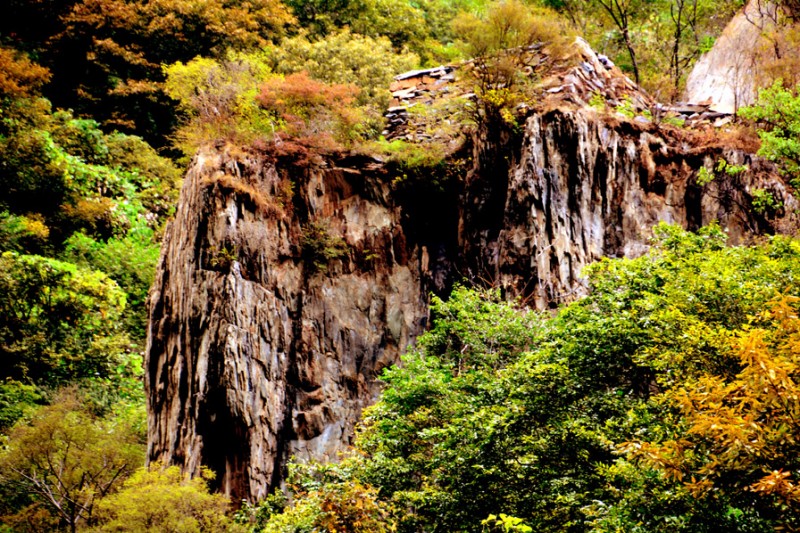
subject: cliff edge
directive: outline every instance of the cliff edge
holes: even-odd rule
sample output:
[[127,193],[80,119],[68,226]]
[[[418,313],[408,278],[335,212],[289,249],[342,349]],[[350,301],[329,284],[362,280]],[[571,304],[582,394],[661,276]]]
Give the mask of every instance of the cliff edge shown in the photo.
[[[377,379],[427,326],[429,293],[446,294],[455,282],[490,285],[537,308],[554,307],[582,294],[581,268],[604,256],[634,256],[646,250],[652,226],[662,220],[693,229],[717,220],[735,242],[792,227],[796,202],[771,165],[754,157],[745,141],[707,125],[693,129],[667,126],[645,113],[646,98],[620,79],[613,66],[584,50],[582,63],[543,85],[545,97],[535,106],[522,108],[516,125],[486,122],[473,129],[466,142],[448,156],[457,175],[439,187],[401,183],[391,162],[359,153],[287,154],[270,146],[263,148],[206,147],[196,155],[186,175],[175,219],[167,227],[156,280],[149,299],[150,320],[145,368],[148,400],[149,460],[178,464],[193,474],[204,464],[216,472],[218,488],[236,500],[262,498],[281,484],[289,457],[333,459],[350,444],[361,409],[374,401],[381,388]],[[623,85],[629,93],[618,102],[634,102],[632,117],[586,105],[595,91],[608,101]],[[769,190],[781,207],[758,214],[751,209],[752,191]],[[722,161],[744,170],[729,174],[715,170]]]

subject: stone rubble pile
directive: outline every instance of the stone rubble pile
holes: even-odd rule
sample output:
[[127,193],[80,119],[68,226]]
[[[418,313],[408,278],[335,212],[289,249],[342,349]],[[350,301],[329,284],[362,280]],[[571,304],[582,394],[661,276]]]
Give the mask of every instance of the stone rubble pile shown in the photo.
[[627,106],[634,112],[639,114],[634,120],[645,122],[671,117],[682,120],[685,126],[697,126],[709,124],[719,128],[733,121],[731,114],[712,110],[712,102],[664,104],[655,102],[644,90],[639,87],[606,57],[595,53],[583,39],[578,39],[576,44],[580,52],[582,61],[565,75],[554,75],[543,83],[545,94],[581,106],[593,103],[598,97],[603,99],[608,106],[614,108]]
[[657,104],[653,107],[660,116],[673,116],[684,120],[684,124],[688,126],[698,126],[704,124],[710,124],[716,127],[722,127],[732,122],[734,117],[731,113],[715,111],[712,108],[713,102],[707,101],[697,104],[680,102],[673,105],[667,105]]
[[544,80],[542,85],[546,97],[585,106],[598,97],[602,97],[609,106],[616,107],[622,105],[627,101],[636,109],[641,110],[650,109],[654,103],[650,97],[605,56],[596,54],[585,40],[578,38],[575,43],[580,57],[580,63],[565,74],[558,73]]
[[[734,119],[731,114],[714,111],[711,102],[664,104],[658,103],[619,69],[609,58],[595,52],[585,40],[578,38],[575,43],[577,54],[566,68],[558,66],[559,60],[551,56],[541,44],[529,46],[523,50],[521,69],[527,77],[544,76],[539,85],[540,97],[538,102],[565,103],[580,106],[595,105],[599,102],[611,109],[626,108],[635,115],[634,120],[640,122],[658,121],[669,117],[681,120],[685,126],[725,126]],[[406,72],[395,77],[390,87],[392,99],[385,115],[386,126],[382,134],[385,139],[424,142],[447,138],[448,132],[439,132],[438,128],[452,129],[457,121],[448,119],[446,112],[430,113],[425,110],[438,103],[457,98],[474,100],[476,95],[455,81],[457,72],[468,72],[481,66],[471,60],[458,64]],[[517,110],[524,113],[530,106],[522,103]]]
[[431,128],[418,128],[410,127],[409,109],[419,105],[431,106],[435,101],[444,97],[458,96],[454,92],[455,66],[448,65],[429,69],[410,71],[396,76],[390,87],[392,99],[385,115],[387,122],[386,128],[381,134],[388,140],[400,140],[423,141],[431,139],[433,135],[418,130],[426,130]]
[[416,102],[431,103],[436,94],[441,91],[448,92],[448,83],[455,80],[455,66],[440,66],[435,68],[422,70],[414,70],[399,75],[394,78],[394,82],[390,85],[390,91],[392,95],[391,107],[406,106]]

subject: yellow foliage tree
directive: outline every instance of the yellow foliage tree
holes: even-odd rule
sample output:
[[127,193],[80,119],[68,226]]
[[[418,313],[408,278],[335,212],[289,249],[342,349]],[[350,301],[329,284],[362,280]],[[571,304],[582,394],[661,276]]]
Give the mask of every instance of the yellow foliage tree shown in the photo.
[[210,471],[204,470],[200,477],[191,478],[183,475],[177,466],[162,468],[157,466],[151,469],[143,468],[138,470],[125,482],[121,490],[102,499],[97,506],[97,516],[99,524],[93,531],[104,532],[129,532],[171,531],[187,533],[228,531],[234,527],[226,515],[230,503],[224,495],[210,493],[206,482],[214,478]]
[[0,454],[0,484],[30,496],[32,504],[18,514],[2,517],[3,523],[14,526],[29,523],[35,514],[38,523],[48,522],[65,526],[74,533],[80,524],[91,523],[97,500],[114,491],[121,483],[143,460],[144,448],[133,431],[122,424],[99,419],[86,410],[74,389],[65,389],[55,399],[53,405],[41,408],[29,421],[20,421],[10,430],[6,447]]
[[697,498],[710,497],[721,492],[754,502],[757,507],[778,509],[783,506],[800,507],[800,489],[796,473],[800,464],[800,321],[796,307],[799,298],[783,296],[771,302],[770,309],[754,319],[756,324],[740,333],[733,347],[740,369],[733,379],[707,374],[663,394],[660,400],[677,410],[682,417],[678,430],[670,439],[660,442],[631,442],[623,449],[640,463],[659,470],[669,479],[681,483]]
[[48,70],[30,61],[26,56],[12,49],[0,47],[0,98],[7,97],[21,97],[30,96],[32,92],[49,79],[50,75]]
[[88,112],[107,125],[159,137],[171,119],[171,102],[164,97],[162,65],[189,60],[198,56],[223,57],[227,49],[244,50],[265,46],[283,33],[285,27],[295,19],[280,0],[229,1],[225,0],[151,0],[146,2],[127,0],[81,0],[59,20],[64,30],[51,38],[56,57],[50,58],[54,74],[51,91],[59,91],[56,104],[73,106],[82,113]]

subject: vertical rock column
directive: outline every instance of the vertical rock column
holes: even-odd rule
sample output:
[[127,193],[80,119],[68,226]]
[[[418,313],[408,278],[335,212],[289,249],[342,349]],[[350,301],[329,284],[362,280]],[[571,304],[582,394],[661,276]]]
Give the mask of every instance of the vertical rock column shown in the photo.
[[[423,326],[427,314],[425,297],[421,289],[417,253],[405,243],[397,209],[392,207],[380,182],[351,169],[314,166],[292,170],[297,175],[281,175],[273,162],[252,156],[233,158],[206,150],[197,155],[186,177],[176,216],[166,231],[157,278],[150,296],[150,321],[146,364],[149,422],[149,460],[178,464],[194,475],[203,464],[216,472],[219,488],[235,500],[261,498],[281,482],[287,457],[333,459],[349,444],[361,410],[378,396],[377,373],[394,362]],[[324,265],[304,254],[312,225],[342,251]]]

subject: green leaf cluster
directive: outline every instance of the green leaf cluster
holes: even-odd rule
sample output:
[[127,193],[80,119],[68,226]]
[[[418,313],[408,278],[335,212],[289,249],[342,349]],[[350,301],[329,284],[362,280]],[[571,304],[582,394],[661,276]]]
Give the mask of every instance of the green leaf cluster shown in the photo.
[[758,100],[755,105],[739,110],[739,115],[756,123],[759,128],[759,136],[762,142],[758,154],[767,159],[778,163],[789,178],[796,189],[800,187],[800,96],[795,88],[784,87],[783,82],[779,79],[770,87],[760,91]]
[[[720,531],[763,531],[794,522],[796,510],[774,497],[748,489],[747,484],[720,482],[712,495],[699,498],[688,477],[672,477],[668,454],[657,465],[640,459],[643,445],[694,438],[687,424],[701,420],[678,406],[671,394],[713,377],[720,383],[733,382],[746,370],[736,340],[761,320],[778,294],[799,295],[800,242],[779,236],[750,247],[728,247],[726,234],[714,225],[693,234],[671,225],[656,226],[652,251],[636,259],[606,259],[586,268],[590,295],[561,309],[556,316],[534,313],[501,300],[494,294],[457,287],[447,301],[434,299],[432,310],[433,327],[403,359],[403,364],[386,370],[381,378],[387,384],[378,403],[367,410],[343,479],[373,487],[391,512],[385,523],[398,531],[480,531],[488,525],[507,527],[500,514],[513,518],[508,527],[524,526],[536,531]],[[779,483],[788,495],[792,486],[775,476],[763,478],[762,484]],[[772,463],[753,458],[766,475]],[[320,510],[301,497],[294,505]]]
[[126,298],[116,283],[100,272],[80,269],[71,264],[48,258],[5,252],[0,255],[0,351],[2,355],[2,373],[4,377],[41,384],[57,385],[73,379],[92,376],[96,374],[106,375],[121,361],[125,340],[117,323],[125,310]]
[[[6,94],[0,101],[0,243],[0,301],[3,311],[0,327],[0,353],[3,358],[0,431],[6,429],[37,406],[53,399],[59,387],[81,383],[80,400],[96,413],[114,413],[143,432],[144,407],[139,350],[144,342],[146,314],[144,303],[153,278],[158,252],[158,233],[175,206],[179,173],[177,167],[138,137],[102,131],[98,123],[52,107],[50,103],[31,88]],[[24,59],[16,58],[18,65],[27,65]]]

